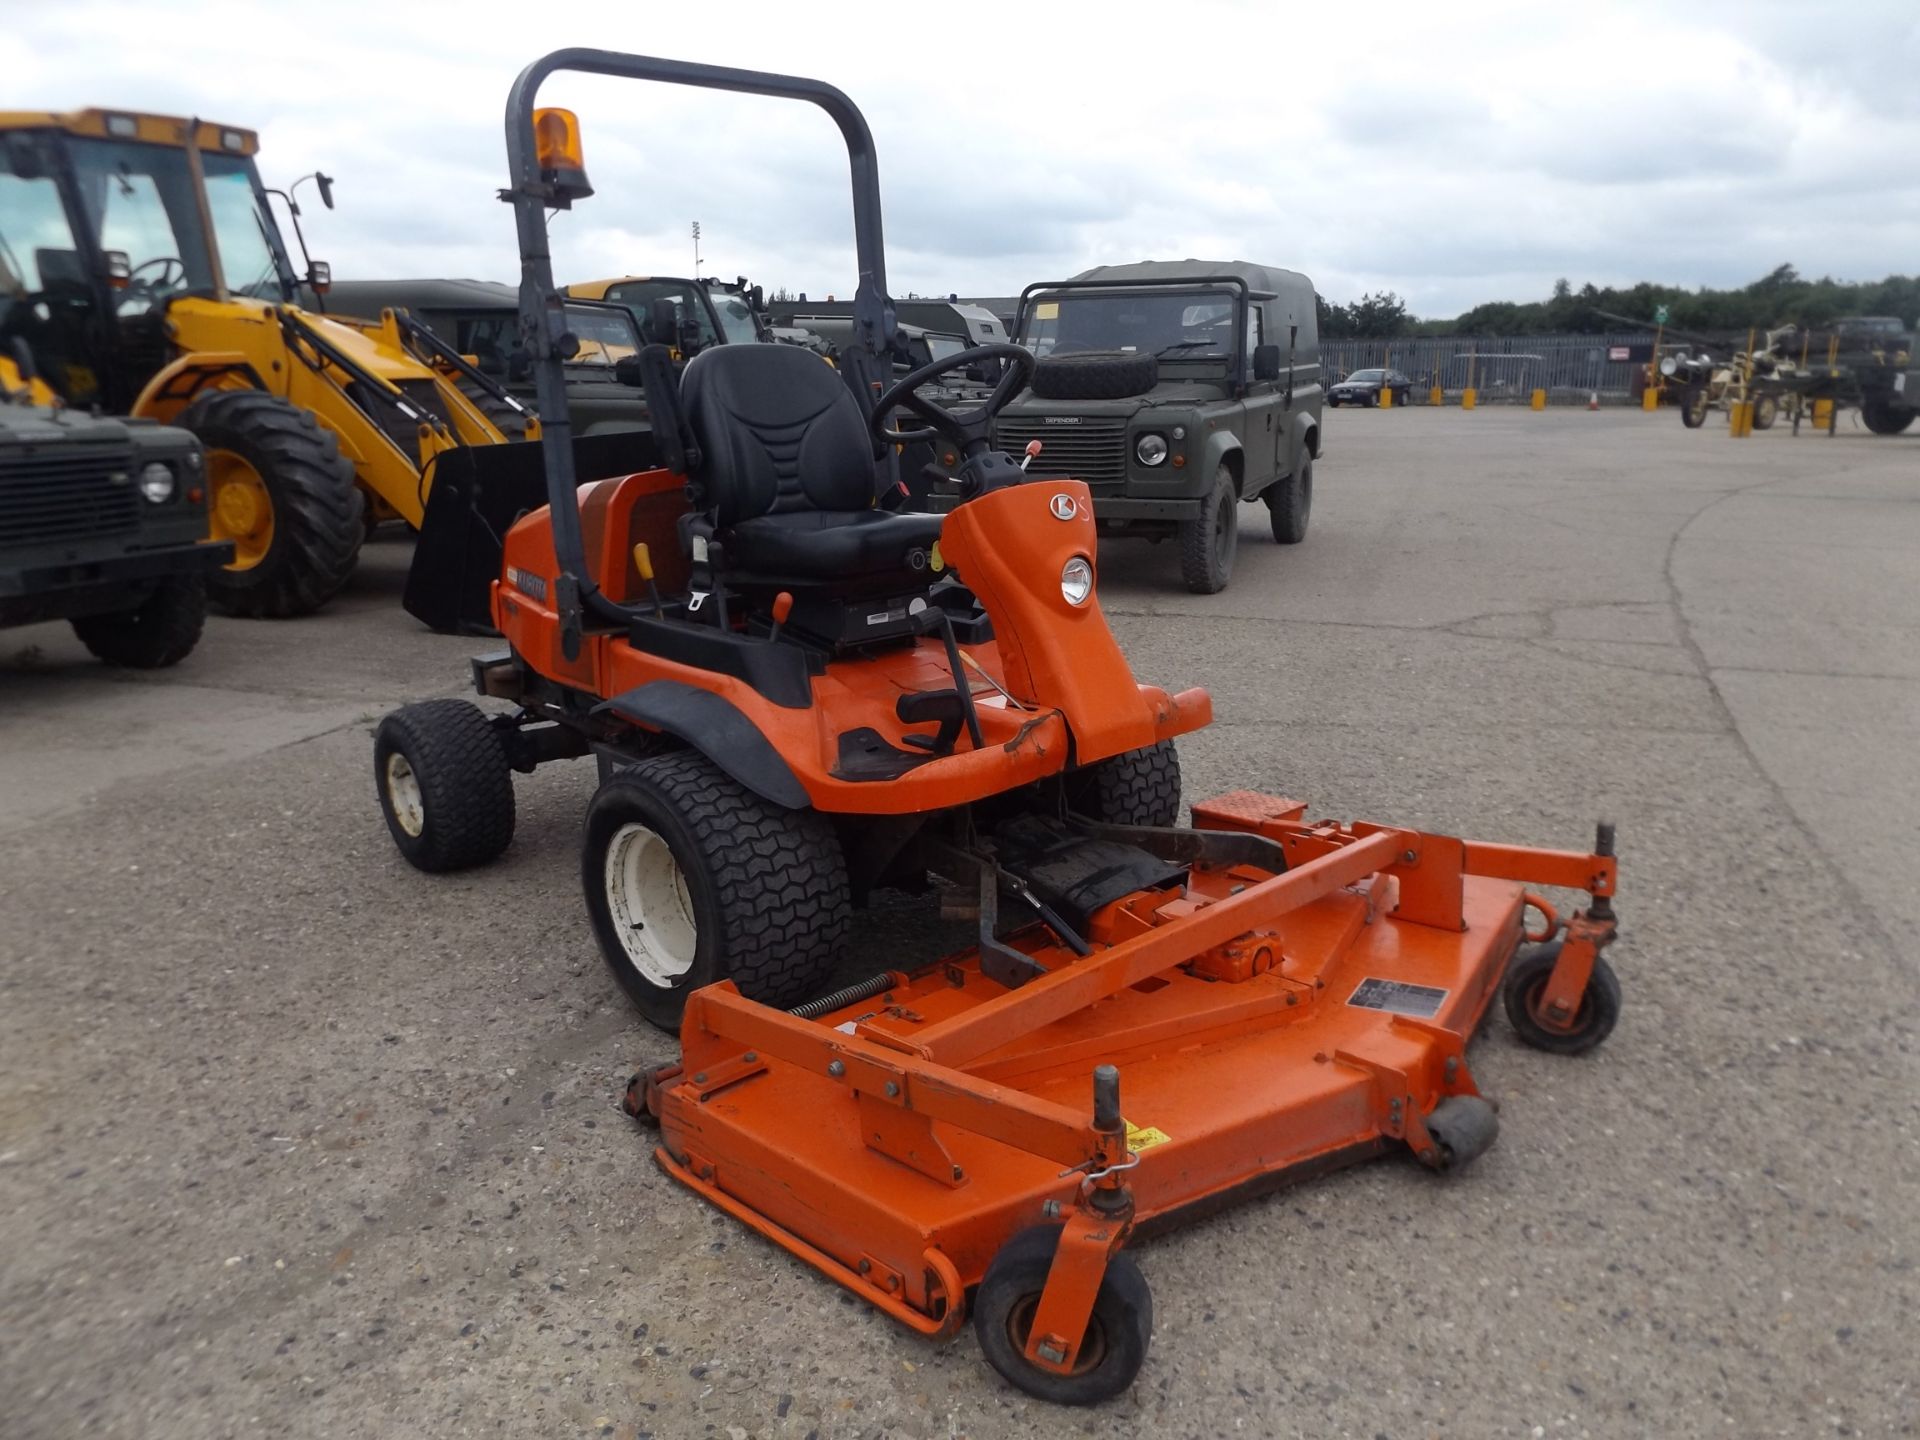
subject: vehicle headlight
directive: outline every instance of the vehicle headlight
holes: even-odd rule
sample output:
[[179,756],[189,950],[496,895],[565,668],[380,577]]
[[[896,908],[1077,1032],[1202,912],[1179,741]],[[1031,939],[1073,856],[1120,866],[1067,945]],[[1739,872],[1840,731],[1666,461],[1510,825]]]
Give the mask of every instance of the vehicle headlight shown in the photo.
[[1157,433],[1150,432],[1141,435],[1136,443],[1135,455],[1141,464],[1151,467],[1164,463],[1169,453],[1169,447],[1165,438]]
[[1093,570],[1089,560],[1082,556],[1075,556],[1066,563],[1061,573],[1061,593],[1067,602],[1076,606],[1084,604],[1092,593],[1094,582]]
[[1677,360],[1671,356],[1662,358],[1659,367],[1661,373],[1666,376],[1673,376],[1679,368]]
[[143,466],[138,475],[137,483],[140,493],[149,503],[160,504],[171,499],[175,492],[176,480],[173,468],[164,462],[152,461]]

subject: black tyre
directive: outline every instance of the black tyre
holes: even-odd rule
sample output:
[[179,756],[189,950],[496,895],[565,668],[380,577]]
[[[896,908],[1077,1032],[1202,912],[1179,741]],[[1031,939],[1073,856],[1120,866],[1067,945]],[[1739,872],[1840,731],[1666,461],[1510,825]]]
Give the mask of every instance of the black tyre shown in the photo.
[[1179,526],[1183,581],[1191,592],[1202,594],[1217,593],[1225,589],[1231,577],[1237,540],[1238,497],[1230,469],[1223,463],[1216,471],[1212,488],[1200,516]]
[[1889,436],[1903,433],[1913,422],[1918,412],[1913,408],[1886,401],[1864,402],[1861,408],[1862,419],[1868,430],[1877,435]]
[[515,797],[507,754],[498,731],[475,705],[461,700],[444,699],[409,705],[383,718],[375,733],[374,760],[377,793],[388,830],[405,858],[421,871],[444,872],[475,866],[496,858],[510,844],[515,824]]
[[587,906],[599,946],[616,980],[648,1022],[676,1032],[690,992],[719,980],[731,980],[749,997],[778,1007],[794,1004],[817,990],[837,963],[847,928],[851,897],[844,858],[832,825],[815,810],[788,811],[746,789],[697,752],[677,750],[619,769],[598,788],[587,813],[581,871]]
[[467,400],[483,413],[508,441],[517,442],[527,439],[529,421],[533,413],[531,407],[516,408],[470,379],[461,378],[456,386]]
[[1051,1404],[1092,1405],[1117,1396],[1132,1384],[1144,1362],[1151,1338],[1154,1315],[1150,1290],[1136,1263],[1124,1249],[1110,1257],[1072,1373],[1064,1375],[1035,1367],[1023,1353],[1058,1242],[1060,1226],[1042,1226],[1023,1231],[1008,1241],[991,1262],[973,1300],[972,1315],[976,1338],[990,1364],[1014,1386]]
[[1752,402],[1752,425],[1757,432],[1771,429],[1779,414],[1779,403],[1777,397],[1771,394],[1764,394],[1756,397]]
[[1367,393],[1364,403],[1368,408],[1378,408],[1380,401],[1380,393],[1377,389]]
[[1565,1056],[1587,1053],[1605,1040],[1616,1026],[1621,1006],[1621,990],[1617,977],[1604,956],[1597,957],[1572,1027],[1564,1030],[1546,1027],[1540,1019],[1540,1002],[1562,945],[1558,941],[1530,948],[1516,957],[1509,967],[1501,995],[1510,1021],[1520,1039],[1533,1048]]
[[207,603],[204,581],[198,575],[172,577],[161,581],[146,599],[133,610],[78,618],[70,622],[78,638],[94,656],[109,665],[139,669],[169,668],[193,651],[203,631]]
[[276,396],[253,390],[220,390],[203,393],[180,414],[176,423],[196,434],[206,446],[213,536],[235,542],[235,561],[208,577],[208,596],[216,608],[235,615],[281,618],[307,614],[319,608],[345,585],[353,571],[364,535],[364,498],[356,488],[352,464],[340,454],[336,439],[313,415]]
[[1457,1095],[1444,1098],[1425,1118],[1424,1122],[1435,1144],[1435,1151],[1420,1158],[1436,1171],[1453,1172],[1464,1167],[1492,1146],[1498,1134],[1498,1114],[1490,1103],[1478,1096]]
[[1683,425],[1687,428],[1699,428],[1704,424],[1709,408],[1709,396],[1704,386],[1696,384],[1688,386],[1684,392],[1679,410]]
[[1261,495],[1269,510],[1272,535],[1277,543],[1290,545],[1302,542],[1307,535],[1312,499],[1313,471],[1311,459],[1303,455],[1300,467],[1291,475],[1274,483]]
[[1181,776],[1178,755],[1172,740],[1164,740],[1144,748],[1113,756],[1071,773],[1067,779],[1069,805],[1076,812],[1103,823],[1167,827],[1177,824],[1181,802]]
[[1147,394],[1158,382],[1158,360],[1151,354],[1093,351],[1080,353],[1042,357],[1037,361],[1030,389],[1038,397],[1052,399],[1121,399]]

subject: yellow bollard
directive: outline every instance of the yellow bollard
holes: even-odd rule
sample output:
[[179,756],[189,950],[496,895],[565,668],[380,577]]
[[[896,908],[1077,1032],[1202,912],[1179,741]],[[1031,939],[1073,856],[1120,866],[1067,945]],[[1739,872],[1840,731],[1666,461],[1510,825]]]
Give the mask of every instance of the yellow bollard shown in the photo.
[[1462,390],[1461,406],[1465,410],[1471,410],[1476,407],[1477,395],[1476,388],[1468,387]]
[[1752,433],[1752,401],[1735,401],[1730,405],[1729,420],[1729,435],[1734,438],[1750,437]]
[[1535,411],[1544,411],[1547,403],[1547,391],[1543,388],[1536,388],[1531,391],[1530,408]]
[[1833,399],[1827,398],[1820,398],[1813,401],[1812,414],[1812,422],[1815,428],[1824,429],[1831,424],[1834,405]]
[[1429,404],[1437,407],[1443,405],[1444,401],[1443,388],[1437,384],[1430,388],[1429,397]]
[[1660,394],[1660,387],[1656,385],[1649,385],[1643,390],[1642,403],[1643,411],[1652,412],[1658,409]]

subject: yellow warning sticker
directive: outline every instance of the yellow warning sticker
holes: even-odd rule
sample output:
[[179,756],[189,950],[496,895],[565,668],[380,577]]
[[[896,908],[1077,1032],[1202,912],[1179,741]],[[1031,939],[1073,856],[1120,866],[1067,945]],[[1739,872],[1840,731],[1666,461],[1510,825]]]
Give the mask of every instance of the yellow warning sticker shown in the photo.
[[1038,302],[1035,307],[1034,315],[1037,320],[1056,320],[1058,316],[1059,305],[1057,301],[1049,301],[1047,302]]
[[1136,1152],[1167,1142],[1170,1138],[1164,1131],[1152,1126],[1133,1126],[1129,1124],[1127,1132],[1127,1145],[1129,1150]]

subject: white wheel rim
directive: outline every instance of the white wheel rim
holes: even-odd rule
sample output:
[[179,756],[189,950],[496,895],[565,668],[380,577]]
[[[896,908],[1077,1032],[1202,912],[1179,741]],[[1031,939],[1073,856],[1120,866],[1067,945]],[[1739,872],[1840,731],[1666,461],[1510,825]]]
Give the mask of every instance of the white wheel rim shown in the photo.
[[652,829],[631,821],[620,828],[608,848],[604,864],[604,885],[614,932],[628,961],[648,983],[669,990],[693,967],[698,939],[694,908],[684,875],[667,842]]
[[418,778],[410,763],[402,753],[395,751],[389,755],[385,768],[387,797],[396,821],[409,837],[420,838],[424,828],[424,801]]

